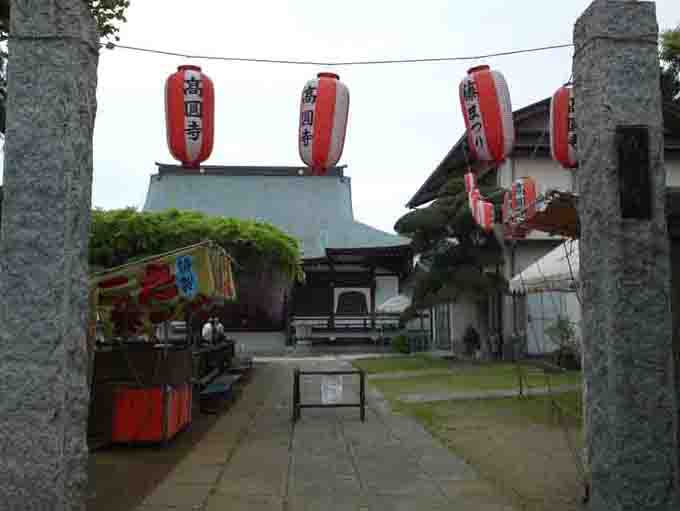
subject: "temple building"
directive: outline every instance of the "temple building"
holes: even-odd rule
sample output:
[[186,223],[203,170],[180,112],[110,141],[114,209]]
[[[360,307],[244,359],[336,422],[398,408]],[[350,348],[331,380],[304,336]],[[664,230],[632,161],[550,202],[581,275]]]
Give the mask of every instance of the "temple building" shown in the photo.
[[[502,164],[468,160],[466,154],[470,154],[465,133],[461,137],[408,202],[407,208],[423,207],[435,200],[447,181],[455,177],[461,178],[471,170],[489,185],[507,189],[519,178],[529,177],[535,181],[545,211],[540,211],[532,221],[532,231],[522,240],[504,240],[501,225],[497,225],[496,232],[503,245],[503,264],[497,268],[508,281],[530,268],[558,247],[562,250],[565,239],[575,237],[574,228],[578,223],[576,204],[578,172],[564,169],[550,156],[550,97],[515,111],[513,117],[516,140],[513,152]],[[530,355],[538,356],[554,351],[556,347],[545,330],[559,318],[580,307],[575,293],[566,293],[560,288],[529,293],[522,299],[503,293],[491,294],[483,298],[463,296],[454,303],[441,303],[433,307],[433,348],[461,354],[465,352],[464,334],[468,327],[474,328],[480,335],[484,353],[511,356],[505,352],[512,349],[511,339],[518,336],[523,339],[523,349]],[[669,197],[667,205],[671,235],[678,219],[672,218],[674,207],[672,201],[679,197],[675,190],[680,184],[680,107],[666,101],[663,105],[664,129],[664,161]]]
[[[400,293],[404,281],[412,270],[412,253],[409,239],[384,232],[355,220],[352,205],[351,180],[344,173],[344,167],[332,167],[325,176],[311,176],[305,167],[238,166],[204,166],[198,171],[189,171],[181,166],[158,164],[158,172],[152,175],[144,207],[144,211],[160,211],[169,209],[192,210],[216,216],[255,220],[269,223],[296,238],[300,244],[306,278],[304,283],[298,283],[290,290],[280,286],[264,300],[243,298],[248,286],[239,286],[239,306],[252,308],[237,313],[240,323],[226,326],[233,331],[263,330],[283,332],[288,341],[318,339],[375,338],[384,329],[398,326],[398,315],[379,314],[376,307]],[[267,304],[263,310],[252,312],[259,302]]]

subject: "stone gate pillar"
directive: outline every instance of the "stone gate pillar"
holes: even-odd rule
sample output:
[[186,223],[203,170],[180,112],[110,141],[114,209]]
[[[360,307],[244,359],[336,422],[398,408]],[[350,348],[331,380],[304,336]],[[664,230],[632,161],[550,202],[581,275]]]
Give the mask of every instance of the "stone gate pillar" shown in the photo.
[[672,350],[672,323],[670,303],[670,263],[665,211],[665,177],[663,159],[663,125],[657,42],[658,32],[654,2],[595,0],[575,25],[574,85],[579,157],[580,272],[583,288],[584,375],[588,388],[587,427],[591,482],[591,509],[599,511],[678,509],[677,411]]
[[0,240],[0,510],[83,511],[86,506],[88,449],[86,435],[89,398],[87,377],[88,273],[88,251],[92,179],[92,141],[96,108],[96,91],[99,42],[95,20],[83,0],[11,0],[6,136],[4,160],[4,194]]

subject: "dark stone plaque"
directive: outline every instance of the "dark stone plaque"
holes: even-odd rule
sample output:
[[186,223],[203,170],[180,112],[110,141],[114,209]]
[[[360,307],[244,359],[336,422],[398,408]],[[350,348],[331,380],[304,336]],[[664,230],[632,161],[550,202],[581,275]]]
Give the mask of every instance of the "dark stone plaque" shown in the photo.
[[616,132],[616,144],[618,156],[618,168],[620,200],[622,219],[650,220],[652,216],[651,199],[651,189],[649,143],[649,132],[647,126],[618,126]]

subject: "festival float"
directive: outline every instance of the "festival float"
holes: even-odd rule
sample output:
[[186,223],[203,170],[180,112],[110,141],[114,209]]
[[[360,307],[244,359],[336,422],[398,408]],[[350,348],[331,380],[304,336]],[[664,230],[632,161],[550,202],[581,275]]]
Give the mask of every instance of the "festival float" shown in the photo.
[[234,353],[233,342],[226,341],[204,345],[190,333],[180,341],[168,337],[168,322],[194,317],[207,321],[213,308],[236,298],[230,257],[221,247],[210,241],[200,243],[94,274],[90,281],[90,377],[92,393],[89,431],[101,443],[164,443],[191,423],[195,384],[205,379],[206,374],[223,372]]

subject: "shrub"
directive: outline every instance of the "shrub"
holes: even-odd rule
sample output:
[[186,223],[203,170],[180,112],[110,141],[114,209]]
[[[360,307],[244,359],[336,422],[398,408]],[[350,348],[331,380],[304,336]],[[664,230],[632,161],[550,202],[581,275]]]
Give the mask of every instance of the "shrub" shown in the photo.
[[210,239],[224,248],[236,260],[237,268],[253,273],[260,273],[263,267],[275,268],[292,278],[303,279],[300,250],[296,240],[268,223],[230,218],[212,217],[198,212],[171,210],[158,213],[140,212],[128,207],[128,209],[104,211],[97,209],[93,210],[90,232],[90,265],[99,268],[108,268],[146,257],[167,252]]
[[392,344],[392,349],[396,352],[404,354],[409,354],[410,352],[409,339],[404,335],[399,335],[393,339]]
[[561,315],[550,325],[545,329],[545,333],[559,348],[553,353],[554,363],[559,366],[568,369],[580,369],[581,363],[580,347],[573,322],[567,317]]

